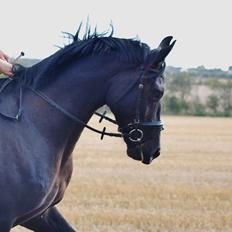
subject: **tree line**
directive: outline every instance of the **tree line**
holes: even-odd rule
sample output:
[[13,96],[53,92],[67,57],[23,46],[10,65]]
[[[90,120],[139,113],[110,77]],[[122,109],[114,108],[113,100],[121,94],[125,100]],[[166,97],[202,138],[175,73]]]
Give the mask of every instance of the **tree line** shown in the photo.
[[182,115],[212,116],[221,116],[228,117],[232,116],[232,78],[223,76],[199,76],[193,73],[187,71],[183,72],[170,73],[167,71],[165,81],[166,82],[165,95],[163,101],[163,113],[167,114]]

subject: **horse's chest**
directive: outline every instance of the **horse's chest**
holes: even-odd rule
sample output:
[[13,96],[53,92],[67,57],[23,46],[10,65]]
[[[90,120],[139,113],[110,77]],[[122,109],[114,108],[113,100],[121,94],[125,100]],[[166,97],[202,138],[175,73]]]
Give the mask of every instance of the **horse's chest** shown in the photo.
[[72,175],[73,167],[72,157],[70,156],[69,158],[62,162],[59,172],[56,179],[56,186],[57,192],[56,197],[54,201],[55,201],[55,203],[59,202],[63,197],[65,191],[70,181]]

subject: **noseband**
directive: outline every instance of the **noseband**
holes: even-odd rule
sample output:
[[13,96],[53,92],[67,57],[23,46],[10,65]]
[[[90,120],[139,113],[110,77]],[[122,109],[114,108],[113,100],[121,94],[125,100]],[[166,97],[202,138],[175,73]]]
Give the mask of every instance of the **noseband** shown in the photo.
[[[144,77],[145,71],[143,67],[139,76],[139,80],[140,82],[138,86],[139,90],[139,93],[137,101],[136,110],[136,114],[135,118],[132,122],[128,124],[118,128],[119,133],[112,133],[106,132],[106,128],[104,127],[102,131],[99,130],[92,127],[88,125],[77,117],[66,110],[58,104],[52,99],[40,91],[34,89],[29,86],[26,86],[26,87],[45,101],[50,105],[52,106],[65,115],[74,121],[95,132],[101,134],[101,138],[102,140],[105,135],[107,136],[116,137],[123,137],[128,138],[130,142],[135,143],[141,143],[144,137],[144,131],[148,128],[152,129],[156,129],[160,131],[163,130],[163,123],[161,120],[145,121],[141,121],[141,101],[143,93],[144,87]],[[100,122],[104,119],[111,122],[115,124],[117,124],[116,120],[110,118],[104,115],[107,113],[105,112],[102,114],[95,112],[96,115],[100,116],[100,118],[99,122]]]

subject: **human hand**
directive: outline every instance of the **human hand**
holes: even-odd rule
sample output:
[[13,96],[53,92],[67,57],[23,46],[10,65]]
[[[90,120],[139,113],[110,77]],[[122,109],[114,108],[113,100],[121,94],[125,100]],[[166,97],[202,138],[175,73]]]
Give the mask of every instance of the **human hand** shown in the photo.
[[12,64],[10,63],[6,60],[4,60],[0,58],[0,73],[3,73],[9,76],[12,76],[13,75],[12,70]]
[[0,58],[1,60],[9,62],[9,58],[10,59],[8,55],[6,54],[1,50],[0,51]]

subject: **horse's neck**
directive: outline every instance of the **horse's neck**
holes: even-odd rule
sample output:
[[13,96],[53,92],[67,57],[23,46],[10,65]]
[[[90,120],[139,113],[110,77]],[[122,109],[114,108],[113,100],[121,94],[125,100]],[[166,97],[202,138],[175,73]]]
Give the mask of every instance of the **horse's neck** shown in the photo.
[[105,96],[107,89],[108,82],[112,76],[119,72],[123,65],[119,64],[114,61],[103,57],[96,58],[90,57],[79,61],[76,64],[75,62],[61,72],[57,71],[58,74],[55,78],[54,83],[52,81],[45,89],[54,100],[58,103],[63,106],[65,106],[66,110],[73,112],[77,116],[84,121],[88,121],[88,120],[97,108],[98,108],[105,104]]
[[[52,99],[64,109],[79,119],[87,123],[96,109],[105,103],[105,96],[107,92],[110,79],[126,67],[124,64],[114,64],[114,61],[109,59],[103,62],[99,58],[97,63],[92,63],[88,60],[75,64],[70,65],[70,67],[62,71],[58,70],[54,80],[52,78],[48,83],[48,84],[38,89]],[[38,131],[38,132],[40,139],[44,141],[48,148],[52,147],[54,150],[52,153],[60,157],[66,157],[70,155],[83,130],[83,125],[81,125],[62,113],[62,111],[58,110],[34,94],[27,91],[27,103],[25,99],[25,105],[29,108],[25,111],[25,116],[28,112],[28,120],[31,125],[33,131]],[[50,76],[45,78],[51,78]],[[33,129],[34,126],[36,130]]]
[[[119,65],[114,67],[114,64],[108,60],[103,60],[99,59],[94,64],[91,60],[87,60],[70,65],[68,68],[57,73],[54,80],[49,81],[49,84],[39,89],[57,103],[62,108],[84,122],[87,123],[96,109],[105,104],[105,96],[107,89],[108,80],[119,71]],[[54,130],[56,129],[58,137],[54,136],[54,143],[59,144],[60,141],[67,138],[67,134],[69,134],[70,140],[74,142],[78,139],[83,129],[81,125],[77,123],[67,116],[63,114],[62,110],[57,110],[41,99],[43,106],[39,108],[50,109],[52,115],[47,115],[46,111],[40,111],[36,117],[45,118],[49,116],[48,122],[43,127],[45,131],[45,136],[51,138]]]

